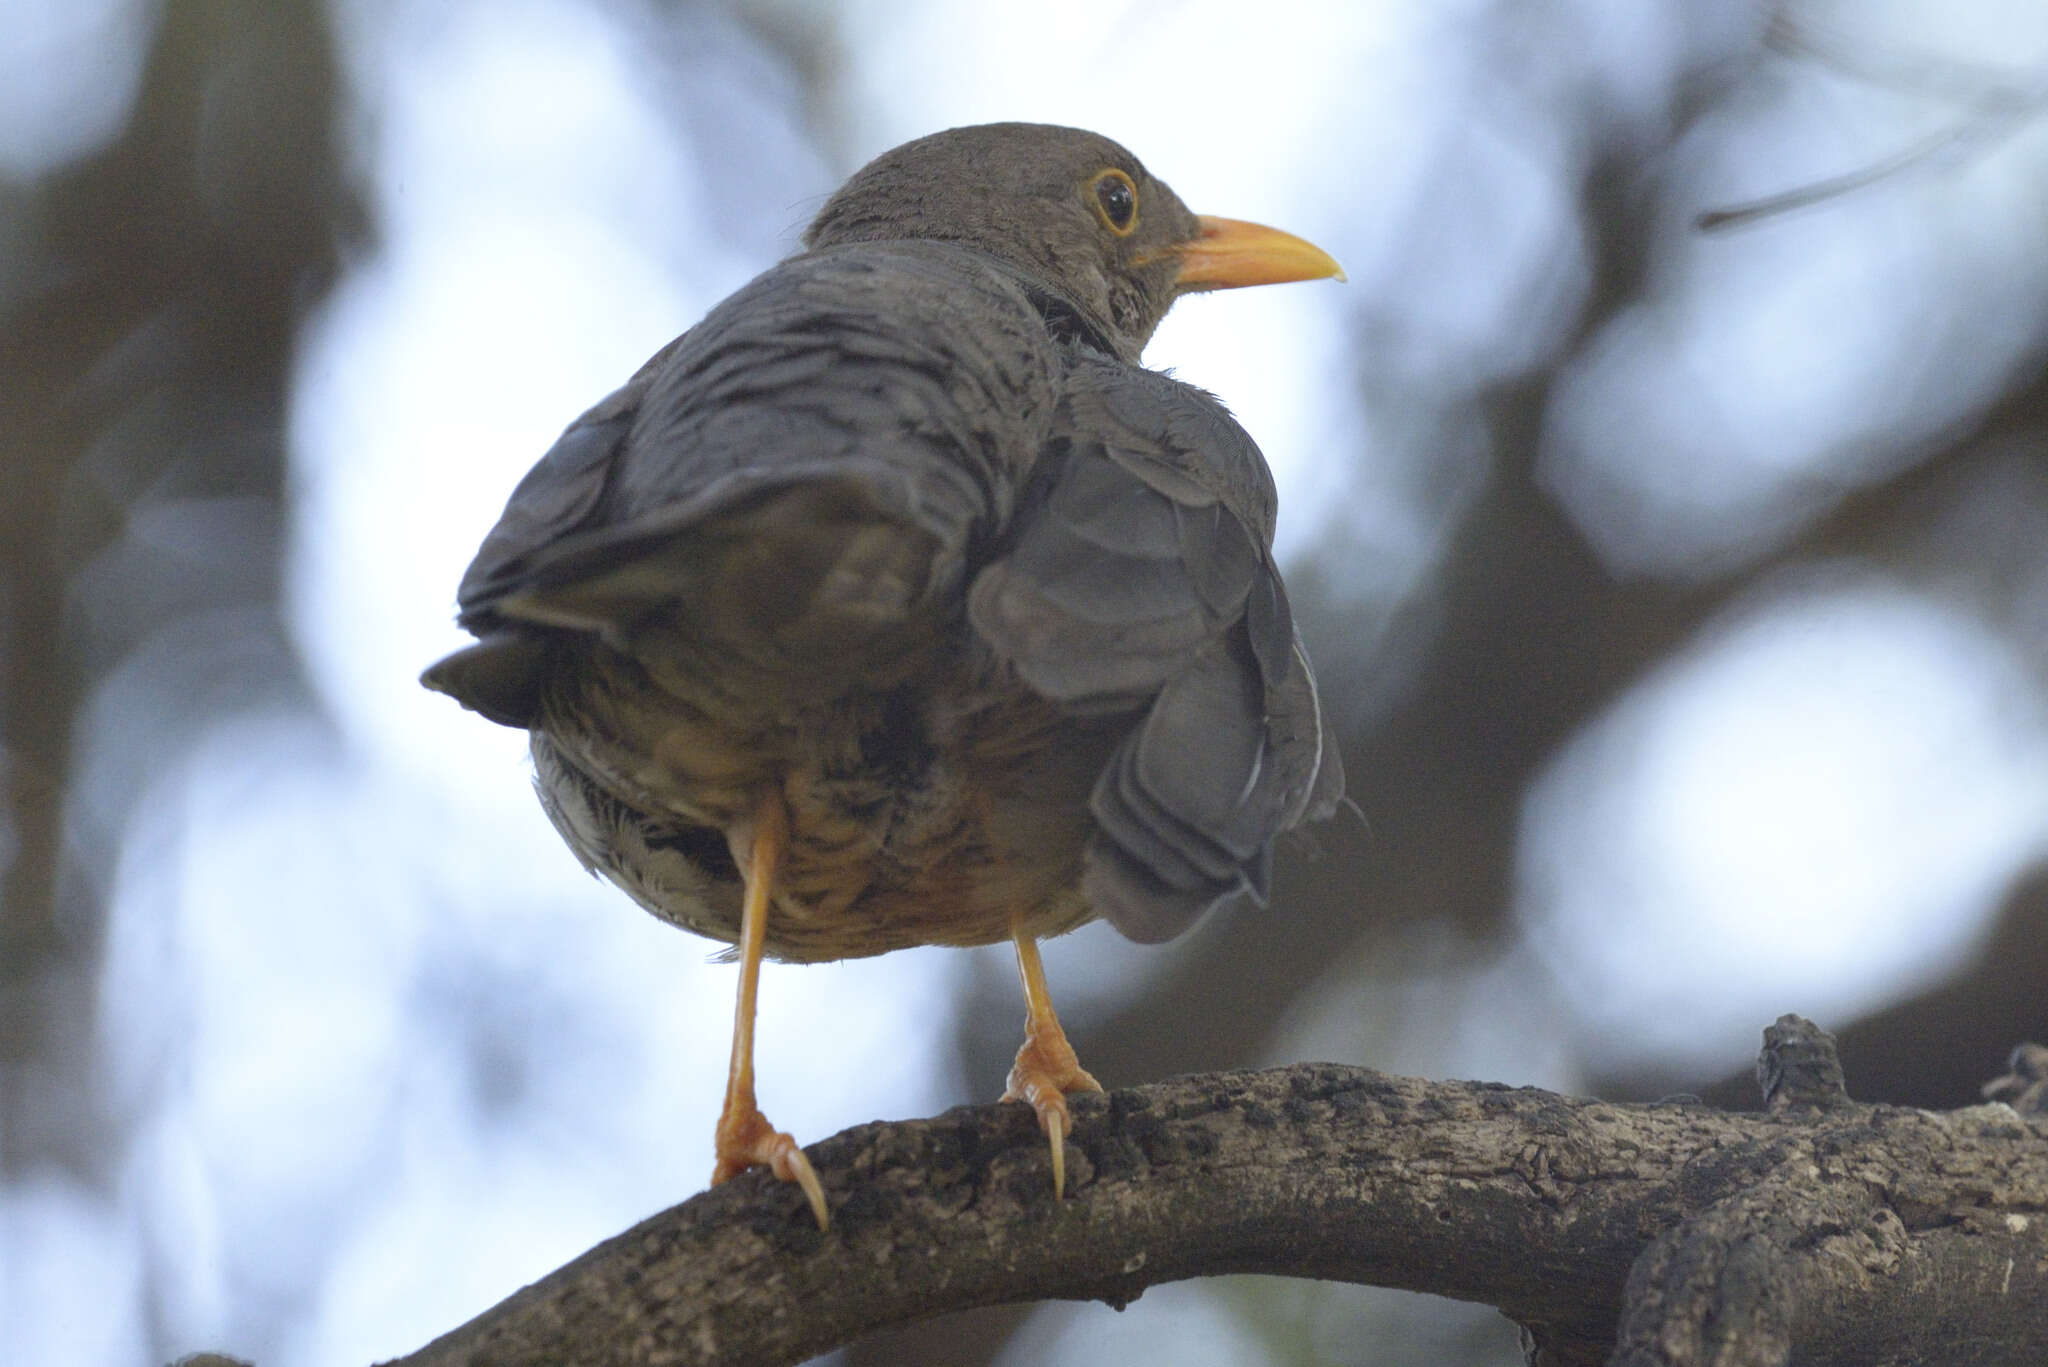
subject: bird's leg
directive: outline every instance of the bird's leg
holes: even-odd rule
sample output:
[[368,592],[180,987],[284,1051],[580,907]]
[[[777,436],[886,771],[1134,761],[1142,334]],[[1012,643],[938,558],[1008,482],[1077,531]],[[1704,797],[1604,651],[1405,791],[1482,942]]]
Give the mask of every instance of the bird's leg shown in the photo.
[[1050,1142],[1056,1199],[1064,1195],[1064,1141],[1072,1126],[1066,1095],[1074,1092],[1103,1090],[1094,1078],[1079,1066],[1078,1059],[1064,1033],[1051,1002],[1036,940],[1021,931],[1013,931],[1012,937],[1027,1004],[1025,1040],[1016,1057],[1003,1100],[1022,1100],[1031,1103]]
[[778,862],[787,838],[787,817],[780,794],[772,791],[762,801],[751,829],[733,843],[747,845],[741,862],[745,875],[740,952],[740,974],[727,1093],[715,1134],[716,1165],[711,1180],[715,1186],[756,1165],[767,1165],[780,1180],[796,1182],[802,1188],[821,1230],[828,1227],[828,1214],[820,1183],[806,1155],[788,1133],[776,1131],[759,1110],[754,1090],[753,1049],[757,993],[768,915]]

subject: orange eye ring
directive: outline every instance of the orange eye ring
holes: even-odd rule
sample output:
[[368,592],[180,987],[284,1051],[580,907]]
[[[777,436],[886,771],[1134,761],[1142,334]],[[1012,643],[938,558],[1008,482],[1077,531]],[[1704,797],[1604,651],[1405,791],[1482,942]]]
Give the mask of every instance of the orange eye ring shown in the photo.
[[1098,215],[1111,232],[1120,237],[1127,236],[1135,230],[1138,217],[1138,199],[1136,187],[1130,176],[1118,169],[1111,168],[1098,173],[1089,183],[1091,201]]

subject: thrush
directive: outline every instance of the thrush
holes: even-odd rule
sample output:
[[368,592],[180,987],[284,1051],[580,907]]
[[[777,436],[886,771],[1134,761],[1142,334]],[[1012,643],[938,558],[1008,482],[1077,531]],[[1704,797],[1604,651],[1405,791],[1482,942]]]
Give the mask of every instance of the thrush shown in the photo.
[[519,485],[459,585],[459,622],[480,639],[428,668],[422,680],[499,724],[528,729],[539,800],[575,856],[662,919],[736,947],[740,974],[727,1093],[716,1133],[715,1184],[758,1164],[801,1186],[821,1228],[828,1212],[810,1161],[759,1112],[753,1086],[753,1025],[761,959],[816,962],[927,944],[1013,943],[1026,999],[1025,1036],[1003,1098],[1032,1104],[1050,1142],[1055,1193],[1063,1194],[1069,1093],[1099,1089],[1062,1034],[1036,943],[1100,916],[1136,942],[1169,940],[1217,907],[1266,899],[1277,835],[1331,812],[1343,794],[1340,763],[1272,553],[1276,492],[1261,452],[1213,395],[1139,365],[1140,352],[1175,299],[1192,292],[1342,275],[1321,249],[1275,228],[1195,214],[1118,143],[1078,129],[1012,123],[953,129],[894,148],[860,170],[821,208],[796,254],[740,289],[574,422]]

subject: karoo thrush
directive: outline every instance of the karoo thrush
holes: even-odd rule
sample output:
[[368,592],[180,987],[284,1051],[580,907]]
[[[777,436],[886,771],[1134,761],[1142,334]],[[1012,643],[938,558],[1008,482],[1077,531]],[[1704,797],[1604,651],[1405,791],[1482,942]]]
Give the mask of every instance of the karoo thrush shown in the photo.
[[755,1105],[751,1039],[761,958],[816,962],[926,944],[1013,942],[1027,1003],[1025,1037],[1004,1097],[1031,1103],[1050,1140],[1055,1191],[1063,1191],[1068,1092],[1098,1089],[1066,1041],[1049,999],[1036,942],[1101,916],[1141,943],[1173,938],[1218,904],[1265,899],[1276,835],[1331,812],[1342,796],[1341,766],[1273,558],[1275,487],[1258,448],[1212,395],[1139,365],[1140,349],[1184,293],[1342,275],[1329,255],[1278,229],[1194,214],[1116,142],[1068,127],[999,123],[938,133],[882,154],[833,194],[803,236],[803,250],[740,289],[569,427],[518,487],[459,585],[460,623],[481,639],[428,668],[423,681],[496,722],[529,730],[539,798],[572,851],[660,918],[737,947],[741,983],[713,1183],[760,1163],[801,1186],[821,1227],[828,1212],[810,1161]]

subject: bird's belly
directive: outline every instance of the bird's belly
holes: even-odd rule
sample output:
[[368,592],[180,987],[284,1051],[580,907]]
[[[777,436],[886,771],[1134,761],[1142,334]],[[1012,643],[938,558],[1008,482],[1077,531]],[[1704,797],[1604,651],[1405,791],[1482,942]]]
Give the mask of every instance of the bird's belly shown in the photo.
[[575,694],[554,699],[533,741],[539,795],[565,839],[588,867],[609,877],[655,915],[712,938],[733,943],[739,936],[741,883],[727,833],[749,825],[765,794],[780,792],[790,831],[775,877],[766,941],[768,954],[797,962],[858,957],[921,944],[974,945],[1005,939],[1017,928],[1037,937],[1072,929],[1092,915],[1079,892],[1084,848],[1094,829],[1086,801],[1114,739],[1109,728],[1061,716],[1014,680],[941,658],[914,683],[811,700],[799,710],[697,707],[630,670],[577,669]]

